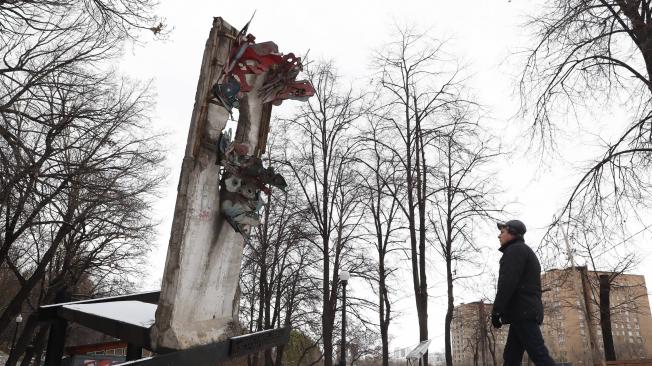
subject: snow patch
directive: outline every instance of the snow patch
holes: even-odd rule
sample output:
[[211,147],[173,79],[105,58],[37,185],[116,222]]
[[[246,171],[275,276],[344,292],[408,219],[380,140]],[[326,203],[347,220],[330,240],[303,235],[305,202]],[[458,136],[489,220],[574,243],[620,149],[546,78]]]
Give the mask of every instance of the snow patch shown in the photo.
[[115,302],[109,302],[86,304],[65,305],[64,308],[95,315],[111,319],[125,323],[133,324],[142,327],[150,327],[155,321],[156,304],[145,303],[140,301],[117,301]]

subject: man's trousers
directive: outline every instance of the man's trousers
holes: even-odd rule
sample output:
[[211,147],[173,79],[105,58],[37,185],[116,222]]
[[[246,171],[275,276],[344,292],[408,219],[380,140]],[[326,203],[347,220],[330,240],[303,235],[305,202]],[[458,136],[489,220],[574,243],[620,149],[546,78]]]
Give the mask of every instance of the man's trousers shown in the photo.
[[504,366],[520,366],[523,357],[524,351],[527,351],[530,360],[537,366],[551,366],[555,364],[554,360],[550,356],[548,350],[545,345],[539,326],[535,320],[524,320],[510,324],[508,335],[503,355],[504,361]]

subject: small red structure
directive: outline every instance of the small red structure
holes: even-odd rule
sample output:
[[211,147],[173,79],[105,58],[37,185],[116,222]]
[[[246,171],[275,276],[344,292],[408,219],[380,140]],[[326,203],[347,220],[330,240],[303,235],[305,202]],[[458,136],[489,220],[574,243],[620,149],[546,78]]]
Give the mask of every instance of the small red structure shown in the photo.
[[68,357],[63,360],[63,365],[72,366],[110,366],[116,364],[124,363],[128,344],[121,341],[115,341],[113,342],[108,342],[75,346],[66,347],[65,352]]

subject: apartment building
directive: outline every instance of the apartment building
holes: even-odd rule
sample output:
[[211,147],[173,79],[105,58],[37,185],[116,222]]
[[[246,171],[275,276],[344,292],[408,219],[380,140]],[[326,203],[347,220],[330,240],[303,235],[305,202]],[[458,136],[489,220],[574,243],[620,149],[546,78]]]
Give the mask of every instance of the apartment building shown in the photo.
[[492,328],[490,317],[492,304],[480,301],[471,303],[458,305],[454,308],[453,317],[451,325],[451,343],[453,362],[454,366],[493,366],[502,364],[502,352],[506,341],[508,326],[504,326],[499,329]]
[[[557,269],[548,271],[542,274],[543,300],[545,312],[545,317],[541,328],[544,338],[553,358],[559,363],[571,363],[575,365],[589,365],[598,363],[604,356],[604,348],[599,306],[600,300],[599,275],[608,275],[610,279],[610,303],[611,325],[616,359],[624,360],[652,358],[652,319],[644,276],[638,275],[587,271],[585,267],[572,269]],[[491,304],[481,302],[469,303],[455,307],[451,333],[454,366],[491,366],[502,363],[502,353],[507,335],[508,327],[504,326],[497,331],[490,325]]]
[[598,361],[604,357],[604,349],[602,329],[600,322],[600,294],[599,275],[606,275],[610,276],[610,303],[611,325],[616,360],[652,358],[652,319],[645,280],[642,275],[609,273],[589,271],[584,267],[573,269],[568,268],[548,271],[542,275],[543,299],[546,317],[542,327],[542,332],[548,346],[557,362],[570,362],[576,365],[588,365]]

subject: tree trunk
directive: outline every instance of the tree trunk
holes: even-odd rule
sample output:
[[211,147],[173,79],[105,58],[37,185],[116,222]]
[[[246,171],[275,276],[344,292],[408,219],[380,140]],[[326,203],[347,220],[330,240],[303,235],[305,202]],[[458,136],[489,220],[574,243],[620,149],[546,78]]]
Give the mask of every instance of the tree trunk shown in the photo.
[[277,347],[275,355],[275,365],[277,366],[281,366],[282,364],[282,360],[284,352],[285,346],[286,345],[281,345]]
[[[31,313],[27,318],[24,326],[16,342],[11,359],[7,360],[6,366],[16,366],[19,356],[29,350],[29,354],[25,354],[21,362],[21,366],[25,366],[29,365],[32,358],[36,355],[40,357],[46,340],[47,332],[49,328],[48,324],[39,323],[37,313]],[[37,306],[44,304],[50,304],[56,301],[56,293],[66,286],[62,284],[61,274],[53,279],[51,278],[46,290],[41,289],[42,295],[38,300]],[[35,346],[28,350],[29,343]],[[37,334],[33,335],[34,331],[38,328]],[[40,283],[44,286],[45,279]],[[63,269],[68,267],[64,264]]]
[[20,356],[26,351],[27,347],[33,340],[33,335],[35,331],[39,324],[38,319],[35,313],[33,313],[28,316],[23,328],[22,328],[14,346],[13,350],[10,355],[11,357],[6,361],[5,366],[15,366]]
[[447,280],[447,311],[445,317],[445,352],[446,366],[452,366],[452,355],[450,334],[454,308],[453,280],[452,271],[452,264],[450,258],[447,258],[446,262]]
[[486,351],[487,325],[483,299],[481,300],[479,302],[479,310],[478,314],[479,322],[480,330],[479,328],[480,334],[480,346],[479,344],[481,355],[482,365],[487,366]]
[[[323,276],[322,280],[323,302],[322,330],[323,334],[324,352],[324,366],[332,366],[333,360],[333,346],[332,342],[334,315],[334,303],[331,302],[337,300],[331,296],[330,279],[330,234],[329,230],[330,225],[329,204],[329,166],[325,158],[330,156],[327,148],[327,144],[323,142],[321,154],[323,159],[322,164],[323,183],[321,188],[322,190],[322,234]],[[322,141],[327,141],[325,121],[322,121],[321,132]]]
[[[41,325],[35,337],[33,338],[32,343],[33,347],[29,348],[25,354],[22,361],[20,366],[28,366],[32,365],[36,366],[40,365],[41,360],[41,356],[44,348],[47,337],[47,333],[48,329],[47,325]],[[35,361],[32,364],[32,359]]]
[[264,365],[267,366],[274,366],[273,360],[272,357],[271,349],[268,349],[264,351]]
[[382,353],[382,366],[388,366],[389,364],[389,359],[388,338],[388,328],[386,324],[385,324],[381,327],[381,331]]
[[334,318],[329,309],[326,310],[328,311],[324,313],[322,317],[323,338],[324,350],[324,366],[333,366],[333,343],[332,339],[333,335],[333,328]]
[[[419,341],[427,340],[427,306],[427,297],[424,305],[421,279],[423,278],[421,262],[423,258],[424,252],[421,247],[421,243],[417,243],[417,231],[415,210],[420,203],[419,198],[420,185],[419,172],[418,145],[415,150],[417,158],[415,163],[412,159],[414,144],[411,135],[413,131],[411,126],[410,105],[405,103],[404,108],[406,127],[406,138],[405,142],[406,152],[406,162],[407,208],[407,216],[410,235],[410,247],[412,270],[412,275],[419,329]],[[409,101],[411,97],[409,88],[404,88],[405,100]],[[427,366],[427,352],[422,360]],[[415,201],[415,187],[417,192],[417,196]]]
[[[599,361],[603,366],[606,365],[605,361],[600,352],[598,347],[597,336],[593,325],[591,312],[590,305],[590,299],[589,295],[591,290],[588,280],[587,268],[586,266],[578,267],[580,274],[582,290],[584,295],[585,317],[588,332],[589,332],[591,359],[594,362]],[[594,359],[598,355],[599,360]]]
[[[43,256],[40,262],[32,274],[29,279],[27,279],[18,292],[11,300],[0,317],[0,329],[5,329],[11,321],[20,311],[23,304],[30,295],[35,286],[42,280],[46,273],[46,268],[54,256],[62,240],[71,232],[72,228],[71,224],[64,224],[59,229],[50,246]],[[64,222],[71,222],[72,211],[75,211],[72,204],[67,213],[63,219]]]
[[[420,300],[422,304],[419,316],[420,334],[420,341],[424,341],[428,339],[428,294],[426,264],[426,229],[427,173],[427,168],[425,154],[425,147],[423,141],[423,135],[421,123],[421,119],[416,114],[415,119],[415,130],[416,134],[415,139],[416,154],[417,158],[415,164],[416,171],[417,202],[419,225],[419,250]],[[417,96],[413,94],[412,96],[414,107],[418,109]],[[428,365],[428,352],[425,352],[423,359],[426,366]]]
[[[497,358],[496,353],[496,346],[495,337],[492,338],[494,338],[493,340],[488,338],[489,342],[489,351],[491,358],[492,362],[492,366],[498,366]],[[487,332],[487,337],[489,337],[489,332]]]
[[390,311],[387,296],[387,291],[385,277],[384,256],[381,254],[379,264],[379,275],[380,279],[379,284],[379,319],[382,349],[382,366],[389,366],[388,332]]
[[610,311],[610,286],[609,275],[599,275],[600,291],[600,316],[602,331],[602,335],[604,347],[604,352],[606,361],[612,361],[616,360],[611,324]]
[[[428,318],[427,311],[427,294],[420,293],[417,297],[417,304],[419,331],[419,340],[423,341],[428,339],[428,331],[427,322]],[[428,365],[428,356],[427,351],[423,356],[424,365]],[[422,291],[424,289],[419,289]]]

